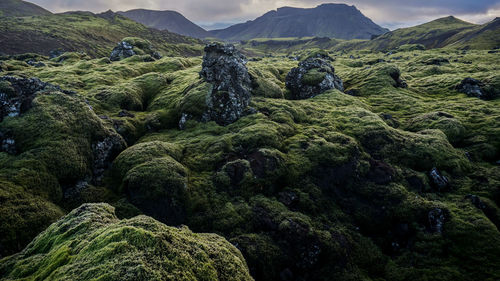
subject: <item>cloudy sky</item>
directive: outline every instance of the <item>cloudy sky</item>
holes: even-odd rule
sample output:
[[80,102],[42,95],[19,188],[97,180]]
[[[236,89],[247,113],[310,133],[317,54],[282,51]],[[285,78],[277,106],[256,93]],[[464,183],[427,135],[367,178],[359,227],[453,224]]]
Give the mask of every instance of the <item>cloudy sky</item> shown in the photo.
[[[136,8],[141,8],[161,10],[175,10],[181,13],[194,22],[205,26],[215,23],[231,23],[244,21],[256,18],[266,12],[283,6],[304,7],[313,7],[319,4],[331,2],[327,0],[320,1],[316,0],[32,0],[28,0],[54,12],[62,12],[70,10],[85,10],[95,12],[100,12],[110,9],[114,11],[123,11]],[[354,5],[378,24],[393,29],[398,27],[409,26],[421,23],[444,16],[453,15],[468,21],[478,23],[483,23],[496,17],[500,17],[500,0],[346,0],[337,2]]]

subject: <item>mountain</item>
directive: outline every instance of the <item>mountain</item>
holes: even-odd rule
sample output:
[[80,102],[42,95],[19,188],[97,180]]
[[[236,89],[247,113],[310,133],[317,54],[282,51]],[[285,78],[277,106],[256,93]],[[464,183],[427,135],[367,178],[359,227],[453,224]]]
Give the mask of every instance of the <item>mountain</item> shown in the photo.
[[483,25],[478,25],[466,22],[451,16],[448,17],[442,18],[414,27],[403,28],[384,34],[371,41],[347,43],[342,47],[360,49],[368,49],[378,51],[391,50],[405,44],[422,44],[428,49],[435,48],[452,47],[456,48],[491,49],[500,46],[500,17],[490,22]]
[[187,36],[198,38],[204,38],[211,35],[205,30],[192,22],[179,13],[174,11],[158,11],[142,9],[136,9],[124,12],[117,12],[117,13],[135,21],[143,24],[147,26],[161,30],[165,30]]
[[35,53],[46,54],[55,49],[62,49],[66,51],[83,51],[93,57],[108,56],[112,48],[125,37],[139,37],[150,41],[157,50],[166,55],[200,55],[202,47],[199,40],[187,37],[166,31],[161,31],[147,27],[115,13],[110,11],[100,14],[94,14],[90,12],[72,12],[42,16],[11,18],[0,18],[0,53],[11,55],[31,52]]
[[9,17],[33,16],[38,15],[48,15],[52,13],[43,8],[32,3],[27,2],[19,0],[0,0],[0,17],[4,16]]
[[210,33],[215,37],[226,40],[247,40],[255,38],[301,37],[309,37],[313,36],[324,37],[328,37],[340,39],[368,39],[375,35],[381,35],[389,30],[382,28],[366,17],[354,6],[350,6],[343,4],[324,4],[313,8],[306,9],[300,8],[286,7],[280,8],[275,11],[271,11],[254,20],[232,26],[225,29],[211,31]]

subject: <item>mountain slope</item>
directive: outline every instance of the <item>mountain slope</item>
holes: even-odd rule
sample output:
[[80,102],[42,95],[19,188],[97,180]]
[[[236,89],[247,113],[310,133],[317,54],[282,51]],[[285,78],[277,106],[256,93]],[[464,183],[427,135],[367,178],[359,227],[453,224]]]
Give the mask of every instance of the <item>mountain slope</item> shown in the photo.
[[498,18],[489,23],[482,25],[478,25],[466,22],[451,16],[442,18],[424,24],[413,27],[399,29],[380,36],[373,40],[362,42],[348,42],[338,48],[351,49],[368,49],[376,51],[385,51],[394,49],[405,44],[423,44],[427,49],[448,47],[461,48],[484,49],[491,49],[500,46],[500,19]]
[[117,13],[135,21],[143,24],[147,26],[161,30],[165,30],[187,36],[198,38],[204,38],[210,35],[207,31],[192,22],[179,13],[174,11],[158,11],[142,9],[137,9],[124,12],[117,12]]
[[201,55],[201,48],[200,41],[169,32],[152,29],[109,11],[98,15],[88,12],[74,12],[44,16],[17,18],[0,18],[0,53],[9,54],[17,54],[30,52],[46,54],[55,49],[62,49],[66,51],[83,51],[92,56],[108,56],[112,48],[125,37],[138,37],[149,40],[157,50],[166,55]]
[[48,15],[52,13],[46,10],[41,7],[31,3],[19,0],[2,0],[0,3],[0,17],[5,16],[10,17],[14,16],[16,17],[25,16]]
[[492,21],[488,23],[481,25],[469,30],[465,30],[451,37],[447,40],[448,46],[453,47],[463,48],[480,49],[485,49],[500,48],[500,18],[498,17]]
[[343,4],[323,4],[315,8],[307,9],[287,7],[280,8],[275,11],[271,11],[253,21],[235,25],[225,29],[211,31],[210,33],[216,37],[227,40],[246,40],[256,38],[297,37],[307,37],[311,36],[328,37],[342,39],[369,39],[373,35],[379,35],[389,31],[372,22],[369,18],[365,17],[356,7]]

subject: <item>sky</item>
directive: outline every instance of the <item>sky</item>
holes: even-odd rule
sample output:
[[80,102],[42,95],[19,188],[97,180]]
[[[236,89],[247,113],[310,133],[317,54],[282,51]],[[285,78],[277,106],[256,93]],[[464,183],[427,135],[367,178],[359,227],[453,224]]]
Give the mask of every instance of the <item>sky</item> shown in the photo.
[[[307,0],[31,0],[27,0],[43,7],[53,12],[59,12],[81,10],[96,12],[102,12],[110,9],[114,11],[123,11],[138,8],[161,10],[176,10],[194,22],[206,27],[214,25],[218,27],[232,23],[242,22],[254,19],[268,11],[285,6],[311,8],[323,3],[330,3],[329,1]],[[356,6],[360,11],[381,26],[392,29],[420,24],[441,17],[452,15],[467,21],[477,23],[483,23],[500,16],[500,0],[346,0],[337,2]]]

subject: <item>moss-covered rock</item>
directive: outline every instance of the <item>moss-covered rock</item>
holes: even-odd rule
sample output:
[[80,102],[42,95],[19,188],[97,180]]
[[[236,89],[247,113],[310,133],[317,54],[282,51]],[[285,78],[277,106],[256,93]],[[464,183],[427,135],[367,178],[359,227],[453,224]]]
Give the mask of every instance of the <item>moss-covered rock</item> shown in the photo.
[[36,280],[88,280],[92,279],[119,280],[154,280],[158,279],[179,280],[254,280],[250,277],[245,261],[239,251],[222,237],[214,234],[195,234],[186,227],[178,228],[169,227],[145,216],[140,216],[126,220],[117,219],[113,208],[106,204],[86,204],[76,209],[48,228],[35,239],[20,253],[0,261],[0,274],[9,280],[31,279]]

